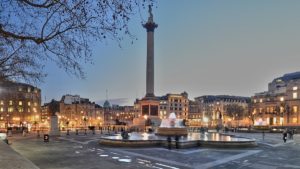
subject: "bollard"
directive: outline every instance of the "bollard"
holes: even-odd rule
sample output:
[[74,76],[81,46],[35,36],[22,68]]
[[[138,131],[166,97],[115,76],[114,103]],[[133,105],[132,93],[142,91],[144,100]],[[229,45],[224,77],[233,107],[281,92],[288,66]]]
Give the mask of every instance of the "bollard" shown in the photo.
[[37,130],[37,135],[38,139],[40,136],[40,132],[41,131]]
[[65,135],[71,135],[69,133],[69,129],[67,129],[67,134]]
[[78,129],[76,129],[76,135],[78,135]]
[[83,130],[85,131],[84,134],[85,135],[87,135],[87,129]]
[[95,135],[95,129],[93,129],[93,135]]

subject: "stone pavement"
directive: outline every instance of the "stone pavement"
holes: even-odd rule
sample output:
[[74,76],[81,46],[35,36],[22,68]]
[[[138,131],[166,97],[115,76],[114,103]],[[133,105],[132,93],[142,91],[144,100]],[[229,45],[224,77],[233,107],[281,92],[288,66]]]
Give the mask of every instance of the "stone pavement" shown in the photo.
[[283,143],[281,134],[266,133],[264,140],[261,133],[229,133],[237,136],[257,139],[259,147],[242,149],[237,149],[201,148],[203,147],[188,149],[170,150],[163,148],[119,148],[107,147],[99,145],[98,140],[101,134],[92,135],[92,134],[76,136],[73,132],[70,136],[64,135],[56,139],[51,139],[49,143],[44,143],[42,139],[31,136],[25,138],[16,136],[12,140],[12,147],[21,154],[30,160],[40,168],[66,169],[70,168],[79,169],[85,168],[89,169],[104,168],[158,168],[162,169],[193,168],[205,169],[206,168],[225,168],[268,169],[300,168],[300,135],[295,135],[294,140],[290,140],[286,143]]
[[38,167],[33,164],[33,163],[16,152],[8,145],[1,140],[0,141],[0,169],[38,169]]

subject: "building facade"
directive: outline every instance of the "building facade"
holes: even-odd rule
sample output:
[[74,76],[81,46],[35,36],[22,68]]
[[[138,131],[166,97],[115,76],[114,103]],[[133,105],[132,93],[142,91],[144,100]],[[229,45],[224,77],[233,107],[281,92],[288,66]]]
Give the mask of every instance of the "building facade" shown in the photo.
[[126,106],[112,105],[111,107],[108,101],[105,101],[103,108],[104,108],[104,117],[105,125],[124,125],[124,124],[128,125],[132,125],[133,121],[133,120],[136,116],[136,108],[135,110],[134,106]]
[[51,115],[49,109],[51,105],[51,103],[58,102],[59,106],[59,110],[55,113],[58,117],[58,121],[60,129],[75,128],[85,128],[89,126],[99,126],[103,125],[104,121],[104,115],[103,108],[88,99],[84,98],[82,98],[78,95],[63,95],[60,101],[53,101],[50,103],[45,104],[42,109],[43,109],[42,119],[44,120],[48,120]]
[[300,72],[286,74],[281,77],[276,78],[268,84],[268,91],[258,93],[251,97],[251,114],[253,121],[254,125],[258,125],[259,126],[263,125],[274,126],[300,126],[300,117],[299,113],[300,103],[300,94],[299,96],[300,88]]
[[164,119],[168,118],[170,113],[174,112],[176,114],[177,118],[184,119],[188,119],[189,105],[188,93],[184,92],[180,94],[167,94],[163,96],[161,96],[159,102],[160,102],[159,107],[159,115],[160,119]]
[[[202,96],[195,98],[195,104],[197,105],[198,109],[198,110],[195,108],[196,113],[193,119],[193,121],[197,121],[199,126],[200,125],[210,127],[214,127],[218,125],[226,126],[230,127],[241,126],[248,126],[249,124],[248,112],[249,108],[248,107],[250,102],[250,98],[248,97],[235,96],[223,95],[204,95],[206,96]],[[241,107],[243,112],[241,113],[245,115],[244,117],[240,117],[232,116],[232,115],[228,113],[228,107],[231,105],[235,105]],[[196,119],[196,118],[200,118],[201,119]],[[193,117],[192,112],[191,115]]]
[[15,127],[27,127],[30,129],[35,126],[40,122],[41,118],[40,114],[41,112],[41,90],[38,88],[28,84],[12,82],[13,81],[1,81],[0,84],[0,128]]

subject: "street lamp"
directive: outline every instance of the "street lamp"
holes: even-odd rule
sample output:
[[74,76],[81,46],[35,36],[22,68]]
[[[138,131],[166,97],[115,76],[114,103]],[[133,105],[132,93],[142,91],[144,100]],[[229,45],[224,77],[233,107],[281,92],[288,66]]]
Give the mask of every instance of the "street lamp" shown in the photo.
[[144,115],[145,123],[145,131],[146,133],[146,129],[147,123],[148,115]]

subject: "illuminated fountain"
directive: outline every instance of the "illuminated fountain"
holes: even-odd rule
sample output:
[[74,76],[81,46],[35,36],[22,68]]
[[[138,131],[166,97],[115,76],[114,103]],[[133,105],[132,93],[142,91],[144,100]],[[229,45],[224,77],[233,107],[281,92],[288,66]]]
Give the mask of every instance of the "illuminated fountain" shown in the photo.
[[[177,119],[175,113],[171,113],[168,119],[162,120],[161,124],[156,133],[150,133],[142,132],[144,133],[135,132],[129,133],[129,138],[125,139],[119,134],[112,136],[105,136],[100,138],[99,142],[101,145],[105,145],[121,147],[147,147],[152,146],[157,147],[161,146],[166,147],[169,143],[167,138],[171,138],[171,146],[174,147],[177,145],[181,148],[186,148],[203,146],[214,147],[252,147],[257,145],[256,141],[255,139],[243,138],[228,135],[219,133],[204,133],[194,132],[188,133],[186,128],[183,124],[184,120],[180,119]],[[180,136],[177,142],[174,136]]]
[[187,129],[183,123],[184,123],[183,119],[177,119],[175,113],[170,113],[168,119],[163,119],[160,126],[157,130],[156,135],[169,136],[187,136],[188,132]]

